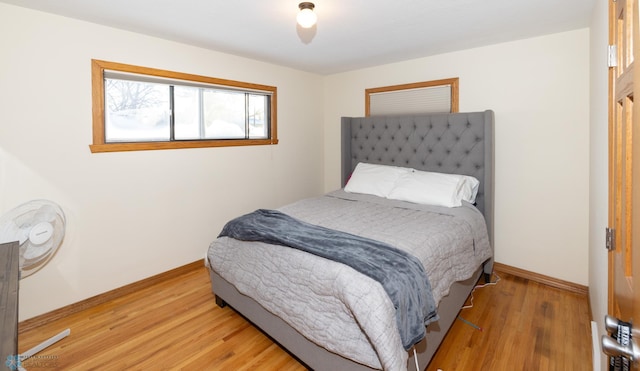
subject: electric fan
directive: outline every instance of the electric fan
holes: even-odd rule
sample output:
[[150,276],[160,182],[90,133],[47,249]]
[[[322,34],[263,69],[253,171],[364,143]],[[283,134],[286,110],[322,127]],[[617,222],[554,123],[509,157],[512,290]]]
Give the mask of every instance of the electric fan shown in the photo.
[[[54,254],[64,239],[66,218],[63,211],[56,203],[46,200],[32,200],[16,207],[0,217],[0,243],[19,241],[19,256],[20,280],[34,273],[44,266]],[[26,359],[70,334],[69,328],[56,335],[33,348],[19,355],[19,362]]]

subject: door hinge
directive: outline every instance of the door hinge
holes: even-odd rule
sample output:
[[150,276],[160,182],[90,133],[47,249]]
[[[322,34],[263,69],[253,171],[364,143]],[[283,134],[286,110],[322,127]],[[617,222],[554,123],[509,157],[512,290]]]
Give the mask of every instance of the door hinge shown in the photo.
[[615,249],[615,229],[607,227],[606,229],[605,238],[606,242],[605,240],[606,249],[610,251],[616,250]]
[[608,67],[616,67],[617,65],[617,47],[614,43],[614,45],[608,45]]

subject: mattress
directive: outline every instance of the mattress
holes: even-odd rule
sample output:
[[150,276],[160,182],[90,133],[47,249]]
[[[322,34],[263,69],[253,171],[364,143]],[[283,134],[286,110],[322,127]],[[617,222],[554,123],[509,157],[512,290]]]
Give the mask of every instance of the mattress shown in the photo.
[[[208,251],[210,267],[244,294],[254,299],[268,311],[281,318],[306,338],[332,352],[370,367],[389,370],[406,370],[407,352],[403,349],[395,320],[395,308],[379,283],[345,265],[287,247],[256,242],[245,242],[223,237],[212,242]],[[451,283],[469,278],[483,262],[492,257],[483,215],[469,203],[456,208],[437,207],[390,200],[368,195],[353,194],[338,190],[319,197],[305,199],[278,209],[295,218],[311,223],[377,240],[407,251],[421,261],[429,277],[436,303],[447,294]]]

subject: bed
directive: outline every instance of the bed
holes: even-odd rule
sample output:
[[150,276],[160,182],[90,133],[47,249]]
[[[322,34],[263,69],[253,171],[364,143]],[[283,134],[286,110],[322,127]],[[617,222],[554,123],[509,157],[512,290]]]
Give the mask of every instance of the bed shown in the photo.
[[[427,325],[424,338],[407,350],[403,335],[399,333],[395,308],[383,285],[345,265],[306,252],[272,243],[243,241],[224,235],[212,242],[207,253],[212,288],[219,306],[229,305],[280,344],[309,368],[317,370],[413,370],[426,367],[480,277],[490,278],[493,267],[493,252],[490,243],[493,239],[493,111],[482,112],[397,116],[342,118],[342,185],[354,184],[351,176],[360,164],[387,165],[415,171],[467,175],[479,180],[474,205],[464,202],[461,208],[425,205],[339,189],[321,196],[302,200],[278,209],[281,213],[324,228],[346,232],[392,245],[396,244],[421,260],[430,281],[437,310],[437,319]],[[448,234],[460,250],[448,250],[439,245]],[[422,255],[421,244],[435,247],[437,257]]]

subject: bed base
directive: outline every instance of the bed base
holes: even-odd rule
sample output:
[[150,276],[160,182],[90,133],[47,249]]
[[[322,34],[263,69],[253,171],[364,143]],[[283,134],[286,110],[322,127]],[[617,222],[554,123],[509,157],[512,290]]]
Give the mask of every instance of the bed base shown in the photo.
[[[234,309],[268,336],[284,348],[309,369],[320,371],[324,370],[369,371],[374,369],[347,359],[334,353],[330,352],[310,341],[290,326],[284,321],[263,308],[260,304],[251,298],[241,293],[231,284],[212,270],[210,270],[210,276],[217,305],[221,307],[228,305]],[[487,269],[486,264],[484,268],[480,267],[471,278],[453,284],[448,295],[441,300],[438,307],[439,321],[433,323],[428,326],[426,338],[415,346],[421,371],[425,369],[458,315],[467,298],[480,278]],[[416,371],[413,351],[409,351],[407,370]],[[241,313],[234,308],[243,308]]]

